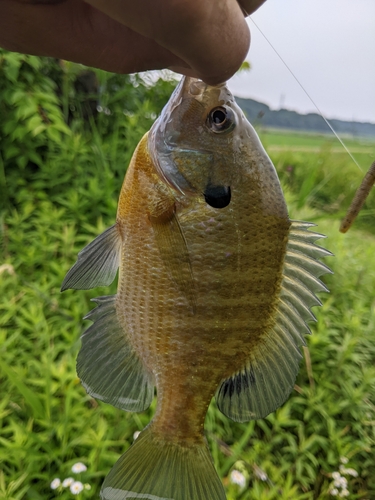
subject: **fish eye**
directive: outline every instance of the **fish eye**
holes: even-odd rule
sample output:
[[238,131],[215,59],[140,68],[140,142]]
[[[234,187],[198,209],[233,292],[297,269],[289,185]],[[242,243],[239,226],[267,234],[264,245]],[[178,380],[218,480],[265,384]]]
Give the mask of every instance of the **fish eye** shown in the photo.
[[223,106],[219,106],[221,107],[216,107],[212,109],[208,115],[207,119],[209,128],[215,133],[219,133],[228,131],[232,129],[234,125],[234,117],[233,113],[231,109]]

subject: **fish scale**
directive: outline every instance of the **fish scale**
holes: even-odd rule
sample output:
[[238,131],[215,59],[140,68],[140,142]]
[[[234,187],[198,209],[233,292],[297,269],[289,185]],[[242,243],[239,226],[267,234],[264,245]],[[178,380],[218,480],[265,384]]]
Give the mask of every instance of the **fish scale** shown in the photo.
[[[265,313],[267,306],[264,295],[269,297],[271,310],[274,300],[274,295],[269,293],[270,288],[275,292],[274,282],[281,279],[281,268],[282,262],[279,257],[274,260],[278,263],[277,269],[271,269],[270,277],[265,276],[265,266],[261,265],[265,259],[262,254],[267,252],[267,261],[271,261],[272,249],[269,244],[261,253],[258,247],[264,246],[262,240],[254,240],[248,249],[243,241],[243,255],[241,269],[237,269],[237,274],[233,273],[231,268],[220,264],[214,271],[220,272],[220,280],[215,279],[216,274],[213,270],[219,245],[222,246],[223,242],[219,233],[213,240],[208,248],[204,233],[208,224],[217,230],[217,225],[221,224],[228,239],[232,240],[233,226],[230,220],[236,216],[232,207],[229,220],[222,216],[216,221],[211,213],[205,215],[204,211],[200,216],[200,220],[195,220],[192,227],[201,229],[197,231],[189,231],[191,224],[188,217],[183,211],[180,215],[181,227],[187,241],[193,271],[193,275],[197,277],[197,314],[191,316],[189,320],[189,336],[203,339],[205,333],[211,334],[212,329],[217,331],[216,335],[220,335],[222,329],[217,326],[227,315],[231,315],[232,305],[225,302],[221,303],[217,301],[222,289],[231,289],[232,300],[237,302],[236,313],[231,324],[232,334],[225,328],[225,338],[220,341],[223,349],[228,350],[230,346],[225,345],[225,339],[230,344],[232,336],[237,345],[240,341],[238,329],[245,329],[250,317],[252,323],[262,321],[270,314]],[[118,302],[123,303],[126,295],[128,301],[133,295],[137,295],[139,286],[143,286],[144,281],[148,283],[147,290],[149,304],[164,303],[160,312],[161,318],[156,313],[140,332],[140,337],[149,336],[154,337],[154,331],[149,325],[163,319],[170,324],[163,325],[161,334],[168,339],[169,332],[180,337],[182,329],[186,329],[186,311],[182,310],[180,316],[178,308],[175,308],[177,290],[173,283],[169,282],[169,287],[162,283],[168,282],[167,270],[158,261],[161,257],[155,252],[156,264],[149,254],[148,267],[158,269],[159,273],[150,278],[141,274],[146,268],[138,269],[131,264],[132,273],[127,275],[128,290],[118,294]],[[262,268],[262,274],[258,280],[242,278],[241,273],[250,273],[249,269],[258,269]],[[262,297],[262,308],[258,303],[252,315],[250,305],[253,300],[253,294],[257,303],[261,288],[266,288]],[[226,250],[230,248],[234,261],[237,262],[237,247],[225,242]],[[131,200],[131,192],[136,192],[134,186],[124,189],[124,196]],[[257,256],[260,261],[260,265],[249,265],[249,256]],[[145,221],[146,230],[142,240],[147,242],[147,237],[154,238]],[[276,253],[280,253],[273,227],[271,236],[273,241]],[[210,361],[210,342],[205,348],[207,358],[206,363]],[[242,335],[246,338],[258,335],[245,330]],[[152,295],[152,290],[163,290],[162,297]],[[152,169],[152,165],[146,163],[141,166],[138,162],[138,168]],[[171,308],[164,305],[169,293]],[[156,366],[159,361],[159,357],[149,363]],[[202,259],[202,244],[205,248],[204,259]],[[131,317],[125,309],[124,318]],[[242,316],[237,312],[241,307],[242,301]],[[135,254],[139,248],[137,239]],[[125,329],[134,331],[125,324]],[[202,296],[202,306],[198,305]],[[133,213],[141,211],[134,208]],[[185,211],[189,212],[189,207],[185,207]],[[131,220],[126,224],[131,227]],[[126,250],[131,254],[131,247]],[[208,207],[205,211],[212,212]],[[119,219],[122,215],[119,209]],[[193,217],[197,219],[195,211]],[[149,316],[153,310],[149,309]],[[142,228],[137,228],[140,233]],[[194,255],[198,256],[197,262]],[[224,359],[221,364],[226,364]],[[143,199],[138,203],[144,203]],[[227,273],[222,275],[226,269]],[[203,312],[199,313],[201,307]]]
[[156,388],[157,405],[154,417],[127,452],[120,457],[102,485],[101,498],[105,500],[145,499],[152,500],[225,500],[224,489],[215,471],[204,436],[204,421],[211,399],[215,395],[219,409],[231,419],[242,422],[264,417],[284,403],[293,389],[301,357],[300,346],[305,344],[304,335],[310,333],[307,322],[315,319],[309,308],[320,304],[315,292],[327,290],[318,277],[330,270],[318,260],[331,254],[313,242],[323,236],[310,230],[312,224],[290,220],[276,171],[255,133],[225,85],[212,87],[188,77],[182,79],[157,121],[140,142],[132,158],[120,194],[116,223],[80,252],[77,262],[67,274],[62,288],[88,288],[111,284],[119,267],[117,296],[96,298],[97,307],[85,317],[94,322],[83,335],[77,362],[77,372],[86,390],[94,397],[128,411],[143,411],[150,405]]

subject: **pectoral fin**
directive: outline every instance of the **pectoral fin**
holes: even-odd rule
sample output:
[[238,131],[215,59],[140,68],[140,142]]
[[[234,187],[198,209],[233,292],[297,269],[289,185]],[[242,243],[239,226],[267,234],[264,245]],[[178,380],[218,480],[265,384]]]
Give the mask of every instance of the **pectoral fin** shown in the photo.
[[78,260],[68,272],[61,287],[61,291],[71,288],[74,289],[89,289],[101,286],[107,286],[111,284],[115,277],[119,264],[122,241],[119,229],[117,223],[105,231],[82,250],[78,255]]
[[157,245],[159,249],[161,257],[173,280],[181,291],[185,294],[194,309],[195,303],[195,290],[192,269],[187,244],[177,217],[174,199],[166,196],[161,196],[157,203],[150,209],[149,219],[153,228]]

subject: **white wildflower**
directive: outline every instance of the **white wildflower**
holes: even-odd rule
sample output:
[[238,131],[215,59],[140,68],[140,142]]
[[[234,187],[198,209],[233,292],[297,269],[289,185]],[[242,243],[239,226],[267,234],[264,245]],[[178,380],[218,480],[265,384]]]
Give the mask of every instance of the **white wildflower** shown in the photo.
[[343,464],[347,464],[348,462],[349,461],[347,457],[340,457],[340,462]]
[[346,488],[348,483],[347,479],[345,477],[341,476],[340,477],[340,478],[334,480],[334,486],[340,488]]
[[70,490],[72,494],[76,495],[83,491],[84,487],[82,483],[79,481],[74,481],[70,486]]
[[236,484],[242,488],[244,488],[246,485],[246,479],[244,475],[240,472],[237,470],[232,470],[231,474],[230,475],[230,482],[234,484]]
[[340,468],[341,473],[345,475],[349,475],[354,477],[358,477],[358,473],[355,469],[351,468],[345,468],[345,467],[341,465]]
[[74,479],[70,477],[69,477],[65,479],[64,480],[62,484],[63,487],[70,487],[71,485],[74,481]]
[[346,469],[346,473],[349,475],[353,476],[354,477],[358,477],[358,473],[355,469],[351,468],[347,468],[349,469]]
[[329,491],[330,495],[335,496],[337,496],[339,492],[338,489],[334,488]]
[[83,472],[84,472],[88,469],[87,468],[83,463],[79,462],[72,466],[72,472],[77,474]]
[[138,437],[140,433],[140,431],[135,431],[133,435],[133,440],[135,441]]
[[341,478],[341,474],[337,471],[336,471],[332,473],[332,478],[335,480]]
[[54,490],[58,488],[61,484],[61,480],[59,478],[55,478],[55,480],[54,478],[50,485],[50,488]]
[[348,489],[342,489],[341,493],[339,493],[339,497],[348,497],[350,493]]

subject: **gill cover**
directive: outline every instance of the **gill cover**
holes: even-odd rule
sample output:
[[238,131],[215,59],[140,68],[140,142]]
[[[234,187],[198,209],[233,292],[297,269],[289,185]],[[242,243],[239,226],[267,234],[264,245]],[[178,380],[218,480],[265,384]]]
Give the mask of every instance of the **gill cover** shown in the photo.
[[243,138],[240,134],[248,124],[225,84],[212,87],[197,79],[186,77],[181,80],[149,134],[149,151],[158,173],[166,184],[182,195],[198,195],[203,196],[207,204],[214,208],[223,208],[230,204],[231,198],[231,185],[236,172],[233,168],[233,159]]

